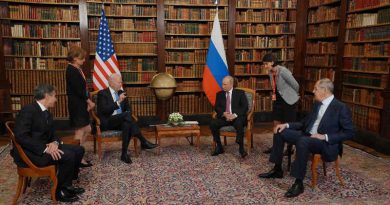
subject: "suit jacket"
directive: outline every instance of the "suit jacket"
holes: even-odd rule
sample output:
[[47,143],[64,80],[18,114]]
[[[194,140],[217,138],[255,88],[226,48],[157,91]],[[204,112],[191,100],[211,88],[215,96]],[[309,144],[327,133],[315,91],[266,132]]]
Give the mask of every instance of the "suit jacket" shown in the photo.
[[[60,139],[54,135],[53,119],[51,113],[46,121],[45,115],[36,101],[34,103],[27,105],[20,111],[16,117],[14,133],[15,134],[16,142],[19,143],[22,148],[26,154],[33,163],[37,165],[43,165],[48,164],[51,158],[50,155],[44,154],[44,150],[46,149],[46,144],[56,141],[60,144]],[[25,165],[16,149],[12,149],[11,153],[15,161],[18,166],[25,166]]]
[[[325,148],[321,154],[324,160],[329,161],[333,161],[337,159],[337,155],[342,155],[342,141],[352,139],[354,135],[354,130],[352,120],[351,111],[345,104],[334,98],[331,103],[330,103],[321,120],[317,132],[320,134],[328,134],[328,142],[324,141],[325,143]],[[310,126],[317,116],[317,111],[319,108],[320,104],[316,103],[313,107],[312,112],[307,115],[304,119],[299,122],[289,123],[289,129],[303,130],[304,131],[310,129],[309,125]]]
[[[299,97],[298,92],[299,94],[299,85],[297,81],[295,79],[290,71],[286,68],[278,65],[277,67],[278,71],[277,82],[276,80],[277,90],[285,102],[291,105],[295,104],[298,101]],[[269,73],[269,74],[271,85],[272,89],[273,87],[272,80],[272,72]]]
[[[231,103],[231,112],[237,114],[238,117],[243,117],[245,120],[247,117],[248,107],[248,103],[244,90],[234,89],[232,90]],[[215,110],[217,114],[217,117],[222,119],[223,117],[223,113],[225,112],[226,108],[226,93],[225,91],[221,91],[217,93],[215,106]]]
[[[107,128],[109,118],[110,118],[115,110],[119,109],[119,107],[115,101],[113,100],[109,87],[98,92],[97,99],[97,114],[99,118],[101,121],[101,126],[104,128],[102,129]],[[132,112],[132,111],[129,103],[127,99],[127,98],[121,102],[120,105],[122,112],[129,112],[131,116]]]

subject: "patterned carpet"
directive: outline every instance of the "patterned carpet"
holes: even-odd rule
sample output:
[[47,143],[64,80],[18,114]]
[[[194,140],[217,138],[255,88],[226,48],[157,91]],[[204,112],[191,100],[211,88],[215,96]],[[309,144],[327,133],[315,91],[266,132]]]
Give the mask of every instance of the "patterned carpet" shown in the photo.
[[[282,197],[294,180],[288,175],[282,179],[259,180],[257,174],[270,170],[271,166],[268,162],[268,156],[260,152],[271,145],[271,134],[267,134],[255,135],[255,150],[244,160],[240,159],[238,153],[238,146],[234,143],[234,139],[230,139],[225,154],[215,157],[211,157],[210,137],[204,137],[201,141],[201,146],[200,150],[190,146],[185,139],[163,139],[160,156],[156,154],[157,150],[143,151],[139,157],[132,157],[133,164],[129,165],[122,163],[119,159],[119,143],[114,143],[108,147],[103,160],[99,163],[92,153],[88,151],[88,157],[96,164],[90,168],[83,169],[80,174],[80,180],[75,184],[86,189],[79,202],[72,204],[196,204],[337,204],[390,204],[390,162],[373,156],[345,145],[345,154],[341,161],[342,173],[346,186],[341,187],[333,171],[333,164],[328,165],[328,176],[319,175],[318,186],[315,190],[309,187],[310,179],[310,171],[305,180],[305,192],[297,198],[289,199]],[[0,204],[9,204],[12,199],[16,185],[17,177],[13,163],[10,156],[2,154],[0,161],[1,165],[0,178]],[[48,179],[42,178],[33,181],[32,186],[18,201],[22,204],[51,204]],[[86,150],[92,150],[89,145]]]

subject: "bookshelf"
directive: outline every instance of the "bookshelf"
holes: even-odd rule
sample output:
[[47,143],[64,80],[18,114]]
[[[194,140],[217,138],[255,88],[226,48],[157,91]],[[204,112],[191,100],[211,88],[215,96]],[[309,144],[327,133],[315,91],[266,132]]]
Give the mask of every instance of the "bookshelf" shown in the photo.
[[78,0],[51,0],[37,1],[0,1],[1,8],[0,13],[2,44],[2,48],[5,76],[11,84],[10,92],[11,98],[11,106],[14,111],[18,111],[24,105],[32,102],[33,96],[33,89],[37,84],[45,82],[55,85],[57,89],[57,94],[58,102],[52,112],[55,118],[67,118],[68,114],[67,109],[67,101],[65,85],[65,69],[67,64],[66,57],[68,48],[73,45],[81,45],[80,36]]
[[[88,34],[90,53],[90,62],[94,61],[101,13],[103,6],[107,17],[112,39],[114,43],[114,47],[119,62],[119,66],[125,87],[134,112],[137,116],[154,116],[156,112],[156,102],[148,86],[152,78],[157,72],[157,4],[156,0],[131,0],[127,1],[119,0],[95,0],[91,1],[87,0]],[[91,70],[93,73],[93,65],[91,65]]]
[[296,18],[296,0],[272,0],[268,1],[254,0],[236,0],[235,11],[235,38],[234,75],[238,80],[238,86],[250,88],[256,90],[256,99],[255,112],[272,112],[272,107],[271,90],[268,72],[262,65],[262,59],[265,54],[271,52],[279,59],[281,64],[293,71],[294,65],[294,52],[295,40]]
[[343,67],[342,100],[351,107],[354,123],[359,129],[366,130],[379,134],[385,129],[384,126],[389,123],[382,119],[385,115],[384,107],[386,99],[384,94],[389,86],[390,40],[390,0],[375,1],[349,0],[347,4],[345,36],[344,43]]
[[323,1],[317,0],[309,0],[307,7],[307,26],[306,39],[304,63],[303,76],[303,80],[302,84],[303,86],[301,102],[301,109],[306,113],[312,109],[313,101],[313,94],[312,92],[316,81],[322,78],[328,78],[335,82],[335,75],[338,70],[337,65],[337,56],[341,54],[338,48],[340,29],[341,0],[327,0]]

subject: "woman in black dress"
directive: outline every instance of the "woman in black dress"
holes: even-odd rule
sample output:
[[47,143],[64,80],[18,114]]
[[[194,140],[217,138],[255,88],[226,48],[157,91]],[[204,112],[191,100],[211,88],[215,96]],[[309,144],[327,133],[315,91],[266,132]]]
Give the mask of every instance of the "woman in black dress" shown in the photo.
[[[85,76],[81,68],[85,61],[86,51],[79,47],[71,47],[68,53],[67,59],[69,62],[66,72],[66,79],[68,102],[68,107],[70,118],[71,126],[75,128],[75,139],[80,139],[80,145],[84,144],[88,135],[90,135],[91,131],[90,121],[89,116],[89,112],[95,105],[89,98],[89,94],[87,89],[86,80]],[[83,159],[81,166],[83,167],[92,166],[92,164]]]

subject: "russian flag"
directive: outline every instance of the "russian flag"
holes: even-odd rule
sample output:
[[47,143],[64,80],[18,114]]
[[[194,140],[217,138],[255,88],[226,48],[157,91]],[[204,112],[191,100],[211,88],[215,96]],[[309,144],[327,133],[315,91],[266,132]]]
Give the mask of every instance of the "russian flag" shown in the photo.
[[216,93],[222,90],[222,82],[223,78],[229,74],[225,52],[222,35],[220,24],[218,16],[218,9],[217,9],[213,24],[213,28],[211,34],[211,38],[210,42],[203,74],[203,81],[202,83],[203,89],[208,99],[213,106],[215,105]]

